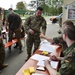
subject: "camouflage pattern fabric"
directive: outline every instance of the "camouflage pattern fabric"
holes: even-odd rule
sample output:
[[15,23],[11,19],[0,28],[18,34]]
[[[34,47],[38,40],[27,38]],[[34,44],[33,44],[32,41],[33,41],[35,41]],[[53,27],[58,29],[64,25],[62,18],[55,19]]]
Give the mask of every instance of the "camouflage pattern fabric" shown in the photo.
[[46,29],[46,24],[47,26],[46,21],[42,16],[40,17],[36,17],[35,15],[33,16],[29,16],[31,17],[27,18],[24,25],[26,33],[28,33],[28,30],[31,29],[36,33],[36,32],[39,33],[40,33],[40,28],[42,28],[41,33],[42,31],[45,35]]
[[5,52],[4,48],[3,41],[4,40],[0,39],[0,70],[1,68],[1,67],[4,62],[5,56]]
[[[4,62],[5,57],[5,53],[4,46],[2,38],[0,38],[0,69],[1,69]],[[0,37],[1,35],[2,25],[1,16],[0,14]]]
[[64,42],[62,36],[57,36],[59,37],[55,37],[53,38],[54,42],[54,43],[58,44]]
[[68,48],[67,44],[66,43],[63,39],[62,36],[58,36],[60,37],[54,37],[53,39],[55,44],[59,44],[62,45],[62,52],[61,56],[64,56],[63,52]]
[[22,44],[20,39],[21,37],[21,31],[22,30],[18,29],[13,31],[9,30],[9,40],[7,41],[11,41],[13,38],[13,34],[15,34],[15,38],[18,40],[18,44],[20,48],[22,48]]
[[0,32],[2,29],[2,21],[0,19]]
[[25,34],[25,31],[23,25],[21,29],[22,30],[21,33],[21,38],[24,38]]
[[[18,44],[20,49],[22,48],[22,44],[20,39],[21,37],[21,28],[22,26],[21,25],[22,21],[20,17],[17,13],[12,12],[8,14],[7,17],[7,21],[6,19],[7,23],[8,26],[9,30],[8,36],[9,34],[9,40],[7,41],[11,41],[13,38],[14,33],[17,40],[18,40]],[[9,50],[11,50],[11,46],[10,45]]]
[[[61,66],[59,70],[59,73],[57,75],[75,75],[75,43],[71,45],[67,50],[65,50],[65,57],[64,57],[65,59],[61,61]],[[59,74],[59,73],[61,73]]]
[[28,37],[26,41],[27,45],[27,52],[30,56],[31,54],[31,50],[34,42],[34,49],[33,54],[38,48],[40,43],[40,39],[39,34],[36,35],[28,34]]
[[0,19],[0,34],[1,36],[2,26],[2,21]]
[[[47,26],[46,21],[41,15],[41,17],[37,17],[34,15],[29,17],[28,17],[25,22],[24,27],[25,27],[25,31],[28,35],[28,37],[26,41],[27,45],[26,43],[27,47],[27,51],[28,55],[31,55],[31,50],[34,42],[34,53],[39,46],[40,42],[40,37],[39,36],[41,32],[45,34],[46,30],[46,24]],[[35,32],[34,33],[33,35],[29,33],[29,29],[31,29]]]

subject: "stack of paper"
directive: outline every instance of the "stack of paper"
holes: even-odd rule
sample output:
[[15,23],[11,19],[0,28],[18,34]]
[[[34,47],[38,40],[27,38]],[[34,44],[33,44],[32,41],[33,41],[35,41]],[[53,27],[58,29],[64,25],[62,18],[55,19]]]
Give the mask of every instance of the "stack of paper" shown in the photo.
[[39,49],[39,50],[43,51],[52,52],[58,48],[59,46],[52,45],[46,44],[42,44]]
[[[50,61],[51,67],[53,68],[57,68],[58,64],[58,62],[56,61]],[[45,61],[39,61],[37,64],[37,66],[41,66],[45,67],[44,62]]]
[[35,54],[31,57],[31,58],[35,60],[40,61],[45,60],[50,58],[48,57],[43,55]]
[[44,75],[46,74],[34,73],[31,75]]
[[52,43],[47,41],[48,40],[44,40],[42,41],[41,41],[40,45],[45,44],[50,45]]

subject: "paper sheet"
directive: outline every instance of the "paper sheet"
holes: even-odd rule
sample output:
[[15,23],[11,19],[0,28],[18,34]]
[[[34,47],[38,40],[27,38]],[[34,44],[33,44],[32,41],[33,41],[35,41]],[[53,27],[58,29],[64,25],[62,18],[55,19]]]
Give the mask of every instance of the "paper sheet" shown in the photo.
[[[53,68],[57,68],[58,62],[56,61],[50,61],[51,67]],[[45,61],[39,61],[37,64],[37,66],[41,66],[45,67],[44,62]]]
[[44,61],[39,61],[37,64],[37,66],[43,66],[44,68],[45,64],[44,66]]
[[58,64],[58,62],[56,61],[51,61],[50,63],[52,68],[57,68]]
[[39,49],[39,50],[43,51],[52,52],[58,48],[60,46],[56,46],[47,44],[42,44]]
[[38,54],[34,54],[31,58],[35,60],[40,61],[44,60],[49,59],[49,57],[42,55]]
[[46,41],[48,40],[45,40],[41,41],[40,45],[44,44],[51,45],[51,42]]
[[43,75],[45,74],[36,73],[31,74],[34,75]]

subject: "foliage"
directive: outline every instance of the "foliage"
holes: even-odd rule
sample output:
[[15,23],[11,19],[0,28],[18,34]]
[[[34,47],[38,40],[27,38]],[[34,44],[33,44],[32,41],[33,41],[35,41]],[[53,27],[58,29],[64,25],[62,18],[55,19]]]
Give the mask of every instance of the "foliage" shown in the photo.
[[[49,0],[49,3],[48,4],[44,3],[42,6],[44,10],[44,14],[49,15],[57,15],[61,13],[62,13],[62,8],[63,0],[60,0],[60,2],[58,0]],[[57,6],[57,2],[60,3],[61,3],[61,6],[59,3]],[[50,2],[52,1],[52,3]],[[50,4],[50,5],[49,6],[49,4]]]
[[23,2],[21,1],[22,2],[18,2],[16,6],[16,7],[19,11],[20,9],[24,10],[25,8],[25,6]]

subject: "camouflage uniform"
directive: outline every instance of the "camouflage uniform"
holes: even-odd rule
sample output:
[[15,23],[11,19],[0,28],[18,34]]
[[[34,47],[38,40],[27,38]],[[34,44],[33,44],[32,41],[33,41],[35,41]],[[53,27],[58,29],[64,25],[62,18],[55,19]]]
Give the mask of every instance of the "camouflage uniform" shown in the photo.
[[62,45],[62,52],[61,56],[64,56],[63,51],[65,51],[68,47],[66,43],[63,39],[62,36],[58,36],[60,37],[55,37],[53,38],[54,42],[54,43]]
[[0,34],[1,36],[2,25],[2,21],[0,19]]
[[56,74],[59,75],[75,75],[75,43],[73,44],[68,48],[64,51],[65,58],[64,56],[65,59],[61,61],[61,66],[58,73]]
[[0,39],[0,69],[1,69],[4,62],[5,56],[5,52],[4,48],[3,41],[4,40]]
[[[41,16],[42,17],[37,17],[34,15],[32,16],[30,16],[30,17],[26,19],[25,24],[25,29],[28,36],[27,39],[26,44],[27,42],[26,46],[27,44],[27,52],[30,57],[31,55],[31,50],[34,42],[34,51],[35,53],[36,49],[38,49],[40,42],[40,36],[39,38],[40,32],[41,32],[45,34],[46,28],[46,24],[47,26],[45,19]],[[34,32],[34,34],[31,34],[27,31],[30,29],[32,29]],[[40,29],[41,29],[41,30],[40,31]]]
[[25,34],[25,31],[23,25],[21,29],[22,30],[21,33],[21,38],[24,38]]
[[[7,41],[11,41],[13,39],[13,35],[15,32],[15,37],[17,38],[20,51],[22,48],[22,44],[20,39],[21,35],[21,23],[22,23],[21,19],[19,15],[13,12],[10,12],[7,16],[7,20],[9,31],[9,35],[8,33],[9,37],[9,40]],[[11,45],[9,48],[10,52],[11,50]]]
[[[0,69],[1,69],[4,62],[5,56],[5,52],[3,42],[2,38],[0,38]],[[2,21],[0,19],[0,37],[1,35],[2,25]]]

